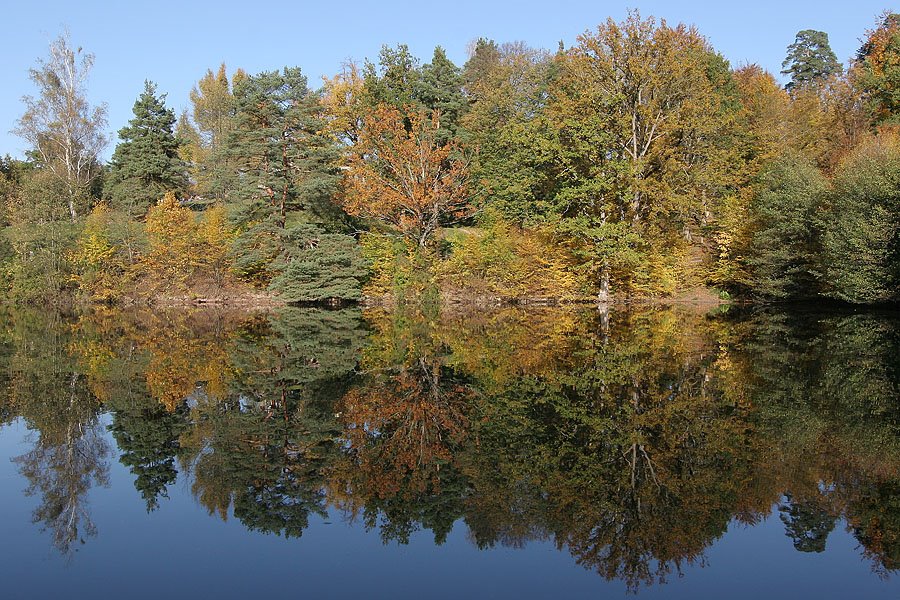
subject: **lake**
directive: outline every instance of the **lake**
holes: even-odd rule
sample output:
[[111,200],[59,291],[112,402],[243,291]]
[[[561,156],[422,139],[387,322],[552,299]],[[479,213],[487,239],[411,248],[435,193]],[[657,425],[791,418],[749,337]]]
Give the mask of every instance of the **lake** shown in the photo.
[[33,310],[0,312],[0,563],[5,574],[2,597],[222,598],[270,595],[293,597],[740,598],[899,598],[900,588],[900,314],[888,310],[652,307],[601,311],[589,307],[511,308],[471,311],[419,307],[393,310],[289,308],[254,314],[217,309],[98,311],[80,316]]

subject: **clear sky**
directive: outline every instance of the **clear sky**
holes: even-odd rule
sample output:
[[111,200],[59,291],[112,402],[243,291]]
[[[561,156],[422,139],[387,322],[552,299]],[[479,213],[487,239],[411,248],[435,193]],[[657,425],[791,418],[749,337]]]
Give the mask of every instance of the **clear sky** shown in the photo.
[[610,17],[621,20],[629,8],[673,22],[694,24],[733,65],[757,63],[777,75],[786,49],[800,29],[817,29],[827,32],[837,57],[844,62],[855,52],[866,29],[873,27],[880,12],[891,7],[882,0],[821,1],[757,0],[749,2],[653,1],[633,0],[627,3],[592,0],[458,0],[439,3],[406,0],[356,1],[253,0],[206,2],[159,0],[152,2],[72,0],[5,1],[0,18],[0,52],[3,84],[0,96],[0,153],[21,156],[26,144],[8,132],[23,111],[21,96],[34,93],[27,72],[47,51],[48,44],[67,26],[73,43],[95,54],[96,60],[88,88],[91,101],[109,104],[109,132],[114,139],[105,156],[111,155],[116,132],[132,117],[131,108],[146,78],[157,82],[159,91],[168,93],[167,103],[178,112],[188,107],[188,92],[205,71],[225,61],[230,72],[238,66],[251,73],[288,66],[300,66],[314,88],[320,86],[322,76],[334,74],[347,59],[376,58],[381,44],[405,43],[426,63],[435,45],[443,45],[451,59],[462,66],[470,41],[484,36],[500,42],[522,40],[533,46],[554,49],[560,40],[570,46],[579,34]]

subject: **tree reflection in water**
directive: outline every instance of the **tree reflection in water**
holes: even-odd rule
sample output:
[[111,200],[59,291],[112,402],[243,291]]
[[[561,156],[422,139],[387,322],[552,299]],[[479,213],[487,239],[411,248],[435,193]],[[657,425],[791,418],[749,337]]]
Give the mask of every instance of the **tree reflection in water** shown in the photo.
[[210,310],[100,312],[74,319],[28,313],[11,314],[0,342],[0,414],[5,422],[20,416],[37,433],[33,449],[15,460],[40,504],[33,517],[53,533],[55,545],[64,553],[93,529],[85,501],[91,486],[105,485],[111,451],[99,419],[108,412],[111,434],[149,512],[157,508],[180,473],[209,514],[239,519],[248,529],[300,537],[312,517],[336,509],[378,531],[385,541],[407,542],[416,529],[431,530],[438,544],[461,519],[477,547],[522,546],[533,540],[551,540],[587,568],[635,588],[665,579],[688,565],[704,565],[704,552],[735,522],[754,524],[776,509],[797,551],[821,553],[839,520],[857,538],[876,571],[885,576],[900,565],[900,414],[899,319],[889,314],[736,311],[710,316],[686,309],[656,308],[600,314],[589,309],[505,309],[468,314],[419,308],[381,310],[290,308],[259,315]]

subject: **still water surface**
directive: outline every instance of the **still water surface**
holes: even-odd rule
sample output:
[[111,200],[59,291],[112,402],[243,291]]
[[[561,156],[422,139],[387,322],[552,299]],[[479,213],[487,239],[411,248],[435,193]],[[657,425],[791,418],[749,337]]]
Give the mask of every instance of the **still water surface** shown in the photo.
[[697,310],[662,308],[605,314],[583,309],[508,309],[472,315],[409,309],[396,312],[297,308],[255,315],[206,310],[55,315],[36,311],[0,314],[0,563],[4,574],[2,598],[179,598],[281,595],[288,597],[498,597],[781,598],[899,598],[900,590],[900,319],[894,312]]

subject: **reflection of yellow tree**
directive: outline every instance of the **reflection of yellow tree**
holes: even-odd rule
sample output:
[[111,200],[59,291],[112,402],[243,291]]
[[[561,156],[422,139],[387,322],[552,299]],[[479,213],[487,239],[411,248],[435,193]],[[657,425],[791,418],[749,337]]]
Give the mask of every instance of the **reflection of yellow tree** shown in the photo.
[[201,385],[203,393],[213,397],[221,397],[225,392],[230,375],[229,364],[227,357],[228,345],[220,325],[214,321],[201,329],[196,321],[191,323],[183,313],[179,312],[157,319],[148,327],[140,332],[141,337],[136,341],[151,354],[145,375],[149,392],[171,411],[196,392]]
[[[745,493],[754,442],[746,423],[747,409],[722,398],[716,359],[715,329],[701,315],[671,310],[651,310],[632,314],[614,314],[610,325],[602,315],[582,313],[570,322],[567,334],[550,337],[558,346],[541,348],[551,358],[543,368],[532,368],[508,380],[479,402],[471,434],[481,443],[467,451],[465,472],[474,479],[468,519],[479,544],[489,544],[496,540],[517,544],[530,537],[552,536],[560,546],[566,546],[581,563],[609,578],[623,578],[631,587],[662,577],[685,562],[702,561],[703,551],[726,527]],[[524,334],[516,346],[526,357],[533,345]],[[767,513],[770,502],[750,502]],[[515,365],[519,354],[511,351],[505,359]],[[493,371],[515,374],[515,366]]]

